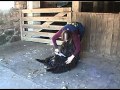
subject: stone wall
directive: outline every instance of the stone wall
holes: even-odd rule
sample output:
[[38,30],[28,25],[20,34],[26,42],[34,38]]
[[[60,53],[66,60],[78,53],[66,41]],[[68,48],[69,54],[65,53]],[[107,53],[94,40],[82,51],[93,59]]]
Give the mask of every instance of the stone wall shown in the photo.
[[6,13],[5,14],[2,10],[0,13],[0,45],[13,42],[20,40],[20,21],[19,10],[14,8],[11,8],[10,11],[9,11]]

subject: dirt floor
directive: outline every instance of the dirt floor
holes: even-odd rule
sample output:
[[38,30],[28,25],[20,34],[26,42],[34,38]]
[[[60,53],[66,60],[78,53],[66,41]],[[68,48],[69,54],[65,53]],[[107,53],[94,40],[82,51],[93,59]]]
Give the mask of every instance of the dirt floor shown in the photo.
[[45,67],[43,64],[36,61],[34,60],[37,58],[44,59],[49,56],[53,55],[53,50],[54,52],[53,46],[48,45],[46,44],[31,42],[22,41],[18,41],[11,44],[8,44],[0,46],[0,79],[1,83],[0,84],[0,88],[18,88],[16,89],[22,88],[26,88],[30,89],[31,88],[50,89],[104,89],[114,89],[112,88],[119,89],[120,87],[120,59],[118,58],[113,58],[107,59],[109,58],[104,58],[100,56],[93,54],[88,54],[82,57],[81,58],[79,63],[77,67],[71,71],[66,72],[61,74],[54,74],[45,71]]

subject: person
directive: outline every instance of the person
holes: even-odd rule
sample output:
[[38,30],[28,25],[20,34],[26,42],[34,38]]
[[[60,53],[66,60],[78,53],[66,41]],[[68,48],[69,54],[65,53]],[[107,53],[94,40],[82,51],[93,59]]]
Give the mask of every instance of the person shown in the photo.
[[75,48],[74,49],[71,54],[71,56],[70,54],[65,62],[66,64],[70,64],[74,59],[75,57],[79,56],[80,52],[80,37],[79,30],[75,27],[75,23],[71,24],[67,24],[61,29],[56,33],[55,34],[52,38],[53,46],[54,46],[54,50],[55,54],[58,54],[62,52],[59,50],[59,46],[58,46],[56,41],[60,36],[63,41],[63,43],[71,40],[73,45],[74,45]]
[[[66,25],[56,33],[55,34],[52,38],[51,37],[55,50],[55,55],[51,56],[48,57],[43,60],[39,59],[35,59],[38,61],[42,63],[47,66],[46,71],[48,71],[54,73],[62,73],[68,71],[69,71],[77,66],[78,62],[80,58],[80,44],[81,38],[80,38],[81,36],[79,32],[79,28],[77,27],[79,24],[76,26],[75,25],[77,24],[72,25],[74,24],[68,24]],[[60,36],[61,38],[63,41],[63,42],[60,46],[60,48],[57,44],[56,41]]]

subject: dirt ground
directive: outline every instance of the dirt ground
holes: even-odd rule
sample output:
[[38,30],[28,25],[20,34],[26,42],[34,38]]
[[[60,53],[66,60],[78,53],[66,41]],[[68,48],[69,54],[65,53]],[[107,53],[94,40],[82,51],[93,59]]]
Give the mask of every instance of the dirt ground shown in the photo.
[[[46,44],[31,42],[23,41],[20,41],[0,46],[0,69],[1,71],[0,76],[0,80],[5,83],[1,83],[0,85],[0,88],[31,88],[50,89],[104,89],[114,89],[112,88],[119,89],[120,87],[120,59],[118,58],[113,58],[107,59],[109,58],[104,58],[100,56],[93,54],[87,54],[81,57],[80,61],[77,67],[74,69],[70,71],[64,73],[58,74],[54,74],[45,71],[45,67],[43,64],[36,61],[34,60],[37,58],[44,59],[49,56],[53,55],[53,50],[54,52],[53,46],[51,46]],[[17,84],[15,87],[14,83],[18,83]],[[6,85],[6,82],[10,82],[8,83]],[[15,78],[16,75],[17,78]]]

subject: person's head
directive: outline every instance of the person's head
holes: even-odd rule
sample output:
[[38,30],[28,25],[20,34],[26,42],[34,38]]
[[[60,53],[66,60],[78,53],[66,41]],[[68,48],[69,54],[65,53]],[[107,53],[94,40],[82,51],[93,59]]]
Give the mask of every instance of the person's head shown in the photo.
[[66,42],[70,40],[71,40],[71,32],[67,30],[65,30],[62,32],[62,36],[61,37],[64,42]]

